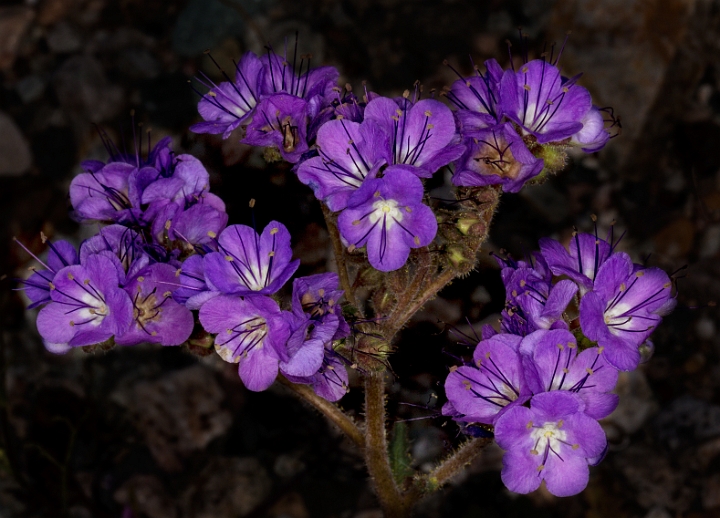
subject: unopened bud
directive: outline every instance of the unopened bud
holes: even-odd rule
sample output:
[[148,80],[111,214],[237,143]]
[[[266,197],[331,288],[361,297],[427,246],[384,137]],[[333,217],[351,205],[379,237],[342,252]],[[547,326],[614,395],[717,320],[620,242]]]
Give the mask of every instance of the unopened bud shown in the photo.
[[457,222],[456,228],[464,235],[468,235],[473,237],[477,237],[482,236],[485,232],[486,228],[485,224],[481,220],[474,218],[460,218]]

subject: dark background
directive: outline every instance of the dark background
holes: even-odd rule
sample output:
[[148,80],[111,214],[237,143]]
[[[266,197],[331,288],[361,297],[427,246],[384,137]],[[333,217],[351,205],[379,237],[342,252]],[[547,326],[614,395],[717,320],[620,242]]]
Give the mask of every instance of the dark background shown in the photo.
[[[278,386],[258,395],[244,390],[233,367],[212,356],[201,359],[180,348],[136,347],[88,354],[78,350],[60,357],[45,352],[33,325],[35,311],[25,312],[13,278],[26,276],[30,257],[10,240],[15,235],[37,254],[43,251],[40,233],[77,242],[98,229],[79,226],[68,217],[67,188],[82,158],[108,158],[93,124],[100,124],[118,143],[131,138],[130,109],[155,141],[170,134],[176,150],[196,154],[212,174],[213,190],[227,202],[231,223],[249,223],[248,200],[255,197],[258,223],[277,218],[289,226],[303,275],[327,269],[329,244],[316,201],[285,166],[266,166],[258,152],[231,140],[190,134],[198,100],[187,82],[200,71],[222,80],[203,50],[208,49],[227,68],[248,49],[260,53],[268,41],[278,48],[300,32],[300,52],[313,54],[313,64],[333,64],[358,92],[363,81],[380,94],[397,95],[420,79],[426,90],[451,84],[455,75],[441,63],[447,59],[464,73],[491,56],[508,65],[507,38],[516,56],[522,51],[517,25],[528,35],[531,56],[573,30],[560,63],[565,75],[579,74],[599,106],[612,105],[622,118],[624,132],[596,156],[575,156],[566,172],[544,184],[504,197],[485,251],[507,249],[517,257],[536,248],[538,237],[568,238],[573,226],[591,231],[593,213],[603,234],[616,219],[615,235],[626,232],[619,248],[671,272],[687,264],[686,277],[679,281],[678,308],[654,335],[657,352],[650,363],[620,378],[621,407],[603,423],[612,443],[607,459],[595,469],[585,493],[562,500],[541,491],[521,498],[506,491],[499,480],[500,451],[492,446],[454,483],[418,506],[421,517],[649,517],[714,517],[720,513],[720,340],[717,335],[720,277],[720,6],[709,0],[426,1],[398,0],[191,0],[182,3],[141,0],[31,0],[0,5],[0,259],[0,323],[0,517],[327,517],[372,518],[380,516],[358,453],[317,415]],[[409,422],[415,465],[427,469],[460,441],[456,426],[436,416],[443,400],[442,379],[453,360],[441,352],[454,341],[442,330],[447,323],[469,332],[465,317],[475,324],[496,318],[504,300],[498,270],[485,252],[476,273],[454,283],[426,308],[402,335],[393,365],[397,377],[388,400],[396,419],[431,418]],[[355,388],[341,403],[351,412],[360,413],[360,391]]]

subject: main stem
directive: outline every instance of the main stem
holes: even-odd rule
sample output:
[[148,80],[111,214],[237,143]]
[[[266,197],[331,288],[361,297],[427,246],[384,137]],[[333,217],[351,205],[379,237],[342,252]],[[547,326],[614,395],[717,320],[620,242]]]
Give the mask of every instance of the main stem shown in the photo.
[[369,473],[373,480],[377,495],[386,518],[405,518],[407,514],[407,509],[399,489],[396,484],[389,461],[386,434],[385,394],[384,371],[379,372],[367,372],[365,379],[365,413],[366,417],[365,440],[365,459]]

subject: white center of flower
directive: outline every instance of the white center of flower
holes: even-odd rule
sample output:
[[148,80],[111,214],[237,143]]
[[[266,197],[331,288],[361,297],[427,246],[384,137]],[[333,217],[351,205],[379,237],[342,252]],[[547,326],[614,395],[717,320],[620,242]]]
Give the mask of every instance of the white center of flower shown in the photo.
[[373,211],[369,216],[369,220],[373,225],[381,219],[385,219],[384,223],[387,230],[388,230],[397,222],[401,222],[403,218],[403,215],[401,211],[398,207],[398,202],[395,200],[379,200],[373,203]]
[[542,454],[548,448],[555,452],[559,452],[562,443],[566,443],[567,434],[566,431],[561,429],[563,424],[562,420],[555,422],[547,422],[540,426],[533,426],[530,435],[533,441],[533,447],[530,452],[535,455]]
[[625,328],[631,328],[632,318],[625,313],[632,309],[630,305],[623,303],[619,303],[606,309],[604,316],[604,320],[608,327],[611,333],[616,334]]

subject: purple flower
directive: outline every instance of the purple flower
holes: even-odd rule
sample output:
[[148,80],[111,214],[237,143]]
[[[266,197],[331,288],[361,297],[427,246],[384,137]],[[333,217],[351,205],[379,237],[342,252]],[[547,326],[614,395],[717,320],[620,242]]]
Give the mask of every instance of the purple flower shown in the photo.
[[107,252],[87,256],[82,265],[72,265],[60,269],[55,276],[51,285],[51,302],[40,311],[37,321],[38,330],[50,349],[66,346],[82,346],[96,344],[107,340],[114,336],[123,334],[130,326],[133,316],[132,303],[127,293],[118,286],[123,272],[119,262],[115,256]]
[[50,249],[45,263],[41,260],[19,241],[15,241],[29,254],[45,268],[44,270],[31,269],[34,273],[27,279],[21,281],[24,287],[22,288],[31,302],[27,309],[31,309],[50,302],[51,298],[50,294],[52,281],[58,271],[67,266],[74,265],[79,263],[78,253],[73,245],[66,241],[47,242]]
[[270,295],[279,290],[291,277],[299,265],[299,260],[292,261],[292,250],[290,244],[290,235],[285,226],[273,220],[265,228],[260,236],[250,227],[243,225],[233,225],[226,228],[218,238],[218,251],[207,254],[204,259],[205,274],[207,281],[223,293],[243,296],[254,294]]
[[610,138],[610,133],[606,130],[604,117],[597,107],[593,106],[582,119],[583,128],[572,136],[570,143],[581,148],[585,153],[592,153],[598,151],[603,148]]
[[235,80],[215,84],[206,77],[203,83],[210,87],[210,91],[204,95],[198,104],[198,112],[205,121],[191,126],[190,130],[196,133],[223,134],[223,139],[228,138],[232,131],[239,126],[249,118],[258,102],[261,82],[265,71],[260,59],[253,52],[248,52],[242,56],[236,67],[236,73]]
[[618,405],[618,396],[610,393],[617,383],[618,371],[607,362],[602,348],[592,347],[578,353],[576,339],[568,330],[539,330],[524,338],[519,347],[519,351],[522,355],[526,381],[531,391],[535,394],[557,390],[565,390],[579,395],[585,403],[584,413],[595,419],[600,419],[609,415]]
[[598,422],[583,413],[584,404],[578,395],[562,391],[553,391],[535,395],[531,400],[531,407],[515,406],[502,415],[495,424],[494,433],[498,445],[507,451],[503,458],[502,481],[512,491],[524,494],[536,490],[544,479],[548,491],[555,496],[570,496],[578,493],[586,487],[589,479],[589,462],[604,452],[607,442],[604,432]]
[[578,289],[574,282],[567,279],[561,280],[553,285],[547,281],[535,270],[531,268],[518,268],[512,272],[511,276],[503,279],[506,286],[506,307],[503,313],[502,327],[506,332],[523,330],[516,334],[526,335],[530,332],[540,329],[548,329],[562,327],[567,327],[562,318],[568,305],[575,295]]
[[641,359],[639,347],[649,336],[665,315],[673,309],[676,302],[671,293],[672,284],[667,274],[658,268],[637,269],[628,256],[623,253],[616,253],[599,268],[595,282],[594,289],[583,297],[580,304],[580,321],[583,333],[591,340],[596,341],[600,347],[604,347],[607,360],[619,370],[631,370],[637,367]]
[[612,253],[612,247],[608,242],[590,234],[575,232],[568,251],[558,241],[548,238],[541,239],[539,243],[542,254],[553,274],[558,275],[565,275],[577,283],[580,289],[581,295],[592,288],[599,269]]
[[167,244],[165,238],[172,242],[173,247],[186,252],[191,252],[198,248],[204,251],[215,251],[215,238],[226,227],[228,216],[224,211],[220,211],[204,202],[205,198],[200,198],[197,203],[185,209],[174,203],[166,205],[160,209],[155,217],[152,227],[152,234],[155,241],[161,244]]
[[505,192],[518,192],[526,181],[536,176],[542,171],[544,164],[543,160],[537,158],[528,150],[523,141],[509,122],[499,125],[474,131],[466,134],[467,149],[456,165],[456,170],[452,180],[454,185],[465,186],[502,185]]
[[356,191],[367,177],[374,177],[381,166],[391,161],[388,145],[388,138],[375,122],[369,121],[358,123],[342,119],[329,121],[320,127],[317,138],[317,146],[319,155],[302,162],[296,170],[300,181],[310,186],[318,199],[323,200],[332,211],[339,211],[344,209],[351,194]]
[[316,394],[329,401],[336,401],[342,398],[348,391],[348,373],[343,359],[328,346],[325,350],[325,354],[320,368],[315,374],[305,377],[292,376],[286,374],[287,379],[294,383],[311,385]]
[[317,321],[322,321],[334,315],[338,317],[339,321],[338,330],[332,340],[337,340],[349,336],[350,328],[342,316],[342,311],[338,303],[344,292],[339,289],[339,279],[336,273],[323,273],[295,279],[293,283],[292,310],[295,315],[301,317],[306,315]]
[[510,70],[505,71],[501,81],[501,100],[502,112],[526,131],[536,137],[539,143],[559,141],[572,136],[583,128],[582,120],[592,106],[590,94],[585,88],[575,84],[575,81],[562,78],[558,69],[543,59],[531,61],[523,65],[517,72]]
[[95,172],[82,173],[73,179],[70,186],[70,200],[77,217],[83,220],[94,220],[106,222],[133,223],[140,221],[142,212],[138,207],[134,207],[129,196],[129,178],[136,169],[135,165],[119,162],[111,162]]
[[477,75],[467,78],[462,78],[454,82],[450,89],[446,93],[447,97],[458,109],[456,113],[461,125],[461,133],[463,133],[497,125],[502,119],[502,113],[499,106],[500,82],[504,72],[495,59],[485,61],[486,72],[484,75],[476,68]]
[[290,331],[288,323],[275,301],[266,296],[254,296],[242,298],[222,295],[208,301],[201,307],[199,315],[200,321],[206,331],[216,334],[215,349],[224,360],[231,363],[239,363],[239,375],[246,387],[253,391],[261,391],[267,389],[277,377],[279,361],[288,359],[285,347]]
[[366,179],[362,186],[348,199],[348,207],[339,215],[338,226],[342,236],[353,247],[367,246],[368,259],[372,266],[381,271],[390,271],[398,269],[406,262],[411,248],[427,246],[434,238],[437,231],[437,222],[431,209],[422,203],[423,193],[422,183],[409,166],[390,166],[385,170],[382,178]]
[[415,174],[421,177],[430,177],[439,169],[462,155],[465,146],[460,145],[452,112],[448,107],[436,100],[425,99],[413,104],[404,98],[400,105],[390,98],[378,97],[369,102],[365,109],[364,117],[377,123],[389,138],[388,143],[392,163],[415,166]]
[[279,92],[263,99],[257,107],[251,122],[247,128],[246,137],[241,141],[246,144],[259,146],[276,147],[285,160],[291,163],[297,162],[308,149],[307,138],[308,110],[308,102],[301,98]]
[[525,383],[520,355],[517,350],[522,337],[506,334],[499,334],[480,342],[473,353],[473,365],[462,366],[450,372],[445,383],[445,390],[450,406],[442,411],[461,415],[461,421],[494,424],[500,416],[510,408],[525,402],[531,394]]
[[115,337],[115,342],[120,345],[134,345],[142,343],[157,343],[168,346],[181,344],[189,338],[194,326],[194,320],[191,311],[172,299],[172,293],[176,288],[175,268],[167,264],[154,264],[141,271],[123,287],[132,300],[133,314],[133,322],[125,333]]
[[220,294],[216,288],[207,282],[204,267],[204,256],[196,254],[187,258],[182,264],[181,268],[175,271],[175,282],[178,288],[172,293],[174,300],[185,305],[188,309],[197,310],[208,300]]
[[141,235],[133,230],[121,225],[110,225],[103,228],[94,236],[86,240],[81,244],[79,254],[80,264],[85,264],[87,257],[103,252],[108,252],[116,256],[122,268],[120,275],[120,285],[124,284],[126,280],[133,277],[141,270],[150,265],[151,259],[145,250]]
[[296,74],[296,61],[294,57],[291,65],[288,58],[286,49],[285,54],[282,58],[271,49],[261,60],[265,69],[262,87],[262,94],[286,93],[299,98],[309,100],[318,96],[324,98],[329,96],[337,83],[339,72],[334,67],[328,66],[310,69],[310,57],[307,58],[307,71],[302,73],[305,57],[302,57]]

